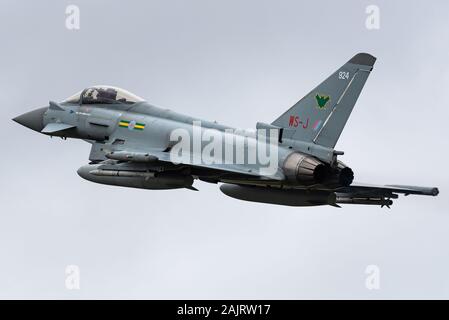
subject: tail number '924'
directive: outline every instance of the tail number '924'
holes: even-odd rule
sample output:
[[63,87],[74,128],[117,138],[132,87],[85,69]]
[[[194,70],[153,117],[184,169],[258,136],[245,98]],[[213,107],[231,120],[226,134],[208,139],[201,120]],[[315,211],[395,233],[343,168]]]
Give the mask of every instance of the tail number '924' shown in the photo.
[[338,79],[343,80],[349,79],[349,72],[341,71],[340,71],[338,75]]

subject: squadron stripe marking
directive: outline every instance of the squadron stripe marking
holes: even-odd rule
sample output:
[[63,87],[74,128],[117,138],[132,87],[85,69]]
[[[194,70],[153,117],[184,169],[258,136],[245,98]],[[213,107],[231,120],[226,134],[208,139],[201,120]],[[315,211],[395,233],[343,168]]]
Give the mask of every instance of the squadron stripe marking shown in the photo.
[[145,124],[144,123],[140,123],[133,121],[124,120],[120,120],[119,123],[119,127],[131,129],[129,130],[137,130],[141,131],[144,130],[145,126]]
[[128,126],[130,122],[130,121],[121,120],[119,123],[119,126],[122,127],[128,127]]

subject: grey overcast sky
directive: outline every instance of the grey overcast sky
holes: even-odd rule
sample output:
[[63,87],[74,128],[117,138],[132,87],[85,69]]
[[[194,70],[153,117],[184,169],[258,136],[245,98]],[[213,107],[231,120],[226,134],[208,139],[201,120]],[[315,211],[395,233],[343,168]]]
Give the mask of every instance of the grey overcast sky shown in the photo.
[[[0,0],[0,95],[2,126],[0,241],[0,298],[224,298],[284,299],[307,298],[449,298],[449,210],[447,160],[449,155],[447,130],[449,114],[446,95],[449,87],[449,3],[445,1],[239,1],[235,0],[123,1],[43,1]],[[354,169],[357,182],[439,186],[439,197],[401,197],[390,210],[366,206],[295,208],[243,202],[224,196],[215,185],[196,182],[198,190],[150,191],[99,185],[80,179],[75,170],[88,162],[89,145],[83,141],[51,139],[11,122],[12,117],[47,104],[49,100],[60,100],[92,84],[108,84],[122,87],[159,106],[237,127],[254,128],[257,121],[271,122],[357,52],[368,52],[379,58],[336,147],[346,153],[341,159]],[[65,269],[68,264],[80,267],[80,290],[65,289]],[[71,3],[80,8],[80,29],[69,31],[65,25],[65,9]],[[366,29],[366,6],[373,4],[380,8],[380,30]],[[380,290],[368,290],[365,285],[367,265],[380,267]]]

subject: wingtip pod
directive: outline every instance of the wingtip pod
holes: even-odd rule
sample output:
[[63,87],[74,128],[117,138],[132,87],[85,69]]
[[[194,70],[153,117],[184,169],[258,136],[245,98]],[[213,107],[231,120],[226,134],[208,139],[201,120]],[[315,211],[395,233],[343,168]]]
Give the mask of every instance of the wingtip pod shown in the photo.
[[437,196],[439,193],[439,189],[435,187],[431,189],[433,190],[431,191],[433,196]]
[[347,62],[349,63],[361,65],[364,65],[372,67],[375,63],[376,59],[377,58],[367,53],[358,53]]
[[[414,194],[432,196],[437,196],[439,193],[439,189],[436,187],[420,187],[416,186],[400,185],[387,185],[387,187],[397,188],[397,192],[403,193],[406,195],[410,194]],[[393,192],[396,191],[393,188]]]

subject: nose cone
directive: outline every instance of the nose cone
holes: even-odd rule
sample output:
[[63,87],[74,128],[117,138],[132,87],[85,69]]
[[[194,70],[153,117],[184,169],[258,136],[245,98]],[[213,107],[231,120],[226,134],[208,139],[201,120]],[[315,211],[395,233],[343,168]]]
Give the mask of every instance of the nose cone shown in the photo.
[[44,127],[43,122],[43,116],[45,112],[46,112],[48,108],[47,107],[43,107],[23,114],[12,119],[13,120],[18,123],[33,130],[40,132]]

